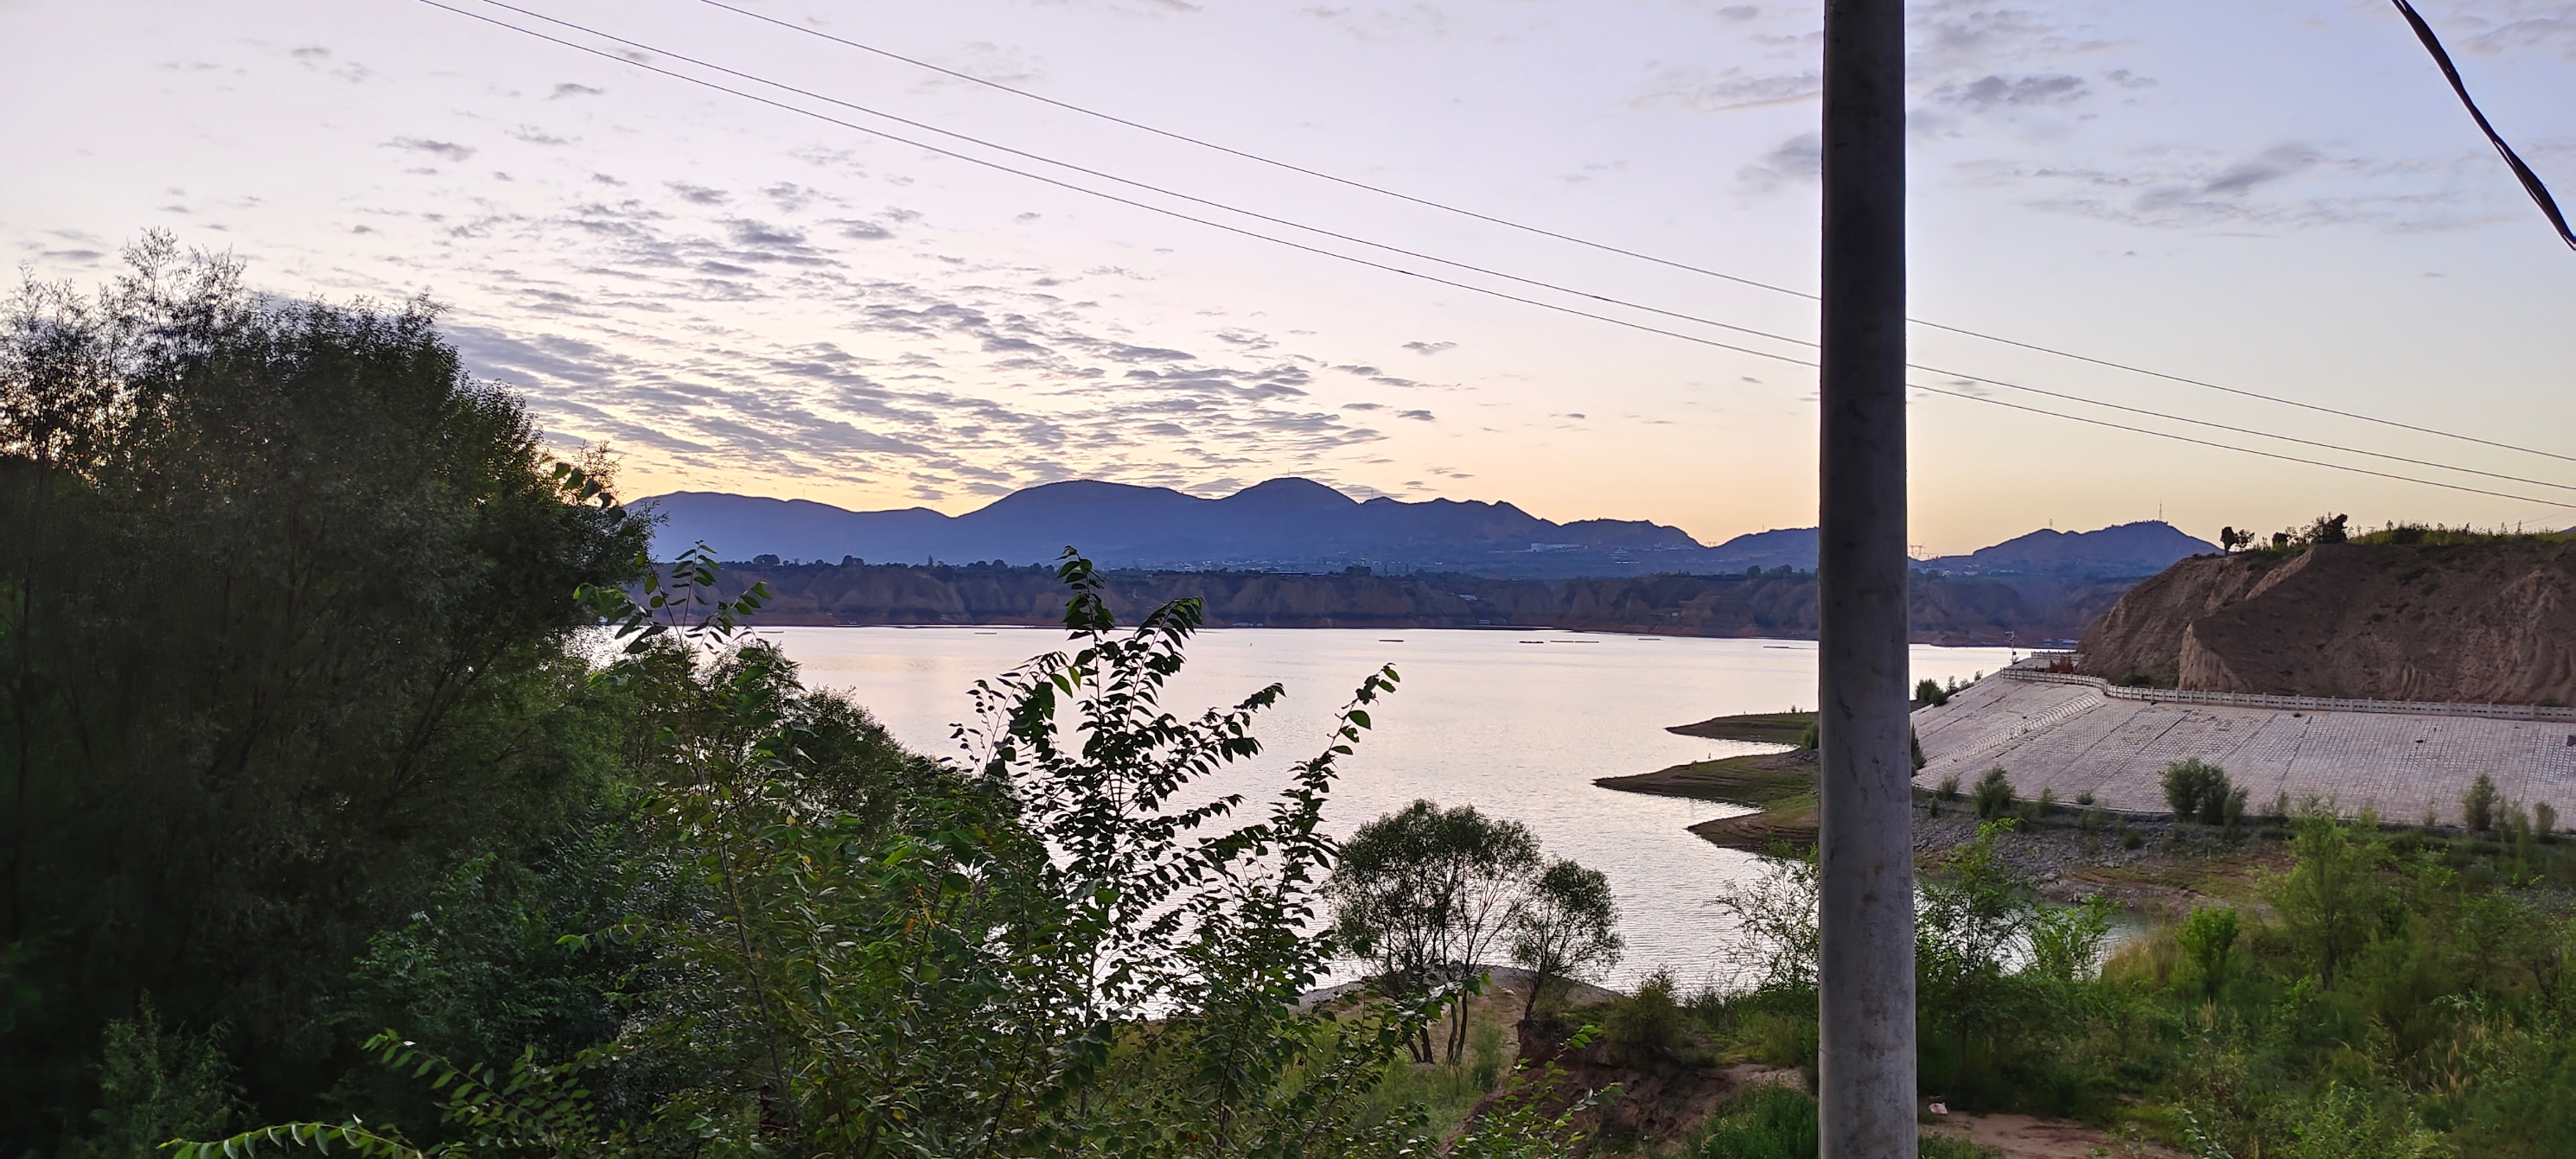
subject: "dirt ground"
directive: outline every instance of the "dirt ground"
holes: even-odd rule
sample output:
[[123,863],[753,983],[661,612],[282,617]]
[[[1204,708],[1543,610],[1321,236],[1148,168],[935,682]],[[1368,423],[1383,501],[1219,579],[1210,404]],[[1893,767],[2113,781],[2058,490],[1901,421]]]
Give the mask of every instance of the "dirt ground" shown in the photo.
[[2186,1159],[2180,1152],[2132,1137],[2123,1138],[2086,1124],[2014,1114],[1979,1115],[1955,1114],[1928,1117],[1924,1133],[1965,1139],[1979,1145],[1996,1148],[2007,1159]]

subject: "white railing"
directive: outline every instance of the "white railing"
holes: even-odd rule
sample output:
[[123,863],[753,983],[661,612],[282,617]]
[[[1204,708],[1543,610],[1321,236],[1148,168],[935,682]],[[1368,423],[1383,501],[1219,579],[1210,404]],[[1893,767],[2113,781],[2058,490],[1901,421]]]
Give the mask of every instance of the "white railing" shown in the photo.
[[2576,720],[2576,708],[2521,705],[2391,701],[2287,696],[2116,686],[2101,678],[2066,672],[2050,672],[2040,665],[2048,661],[2069,658],[2065,653],[2034,657],[1995,674],[2011,680],[2091,686],[2107,697],[2153,702],[2324,712],[2352,712],[2538,720]]

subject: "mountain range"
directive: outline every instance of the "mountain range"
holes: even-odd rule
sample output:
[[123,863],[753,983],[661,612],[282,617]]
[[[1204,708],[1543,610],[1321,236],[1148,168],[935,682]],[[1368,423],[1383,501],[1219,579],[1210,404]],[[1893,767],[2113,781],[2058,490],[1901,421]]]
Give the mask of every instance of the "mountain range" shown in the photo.
[[[1019,490],[975,511],[953,516],[925,508],[859,512],[810,501],[683,491],[638,500],[661,520],[656,554],[677,555],[679,546],[702,541],[722,559],[885,563],[999,561],[1015,565],[1051,562],[1070,544],[1104,567],[1174,570],[1336,571],[1360,566],[1381,574],[1457,572],[1511,579],[1741,572],[1748,568],[1813,570],[1817,551],[1816,528],[1779,529],[1748,534],[1709,547],[1677,528],[1645,521],[1597,519],[1560,523],[1531,515],[1508,502],[1356,500],[1322,483],[1281,477],[1211,500],[1173,490],[1082,480]],[[2038,531],[1968,555],[1924,562],[1926,569],[1978,574],[2061,573],[2144,576],[2180,558],[2218,549],[2159,521],[2078,533]]]

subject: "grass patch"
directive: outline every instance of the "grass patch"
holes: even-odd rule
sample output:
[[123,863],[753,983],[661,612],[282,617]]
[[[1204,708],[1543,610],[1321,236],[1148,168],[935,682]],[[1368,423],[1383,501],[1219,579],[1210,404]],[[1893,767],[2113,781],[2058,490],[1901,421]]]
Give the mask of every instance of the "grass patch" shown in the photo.
[[1812,802],[1816,789],[1816,765],[1811,754],[1794,752],[1747,755],[1678,765],[1651,773],[1596,779],[1596,785],[1617,790],[1741,804],[1767,809]]
[[[1800,1089],[1774,1084],[1761,1084],[1738,1091],[1715,1109],[1699,1140],[1686,1153],[1694,1159],[1813,1159],[1820,1151],[1820,1135],[1817,1101]],[[1994,1159],[1998,1152],[1960,1139],[1925,1134],[1919,1140],[1920,1159]]]
[[1752,713],[1721,716],[1690,724],[1669,727],[1666,731],[1697,738],[1795,745],[1799,744],[1807,729],[1815,724],[1818,715],[1813,712],[1787,712],[1783,713]]

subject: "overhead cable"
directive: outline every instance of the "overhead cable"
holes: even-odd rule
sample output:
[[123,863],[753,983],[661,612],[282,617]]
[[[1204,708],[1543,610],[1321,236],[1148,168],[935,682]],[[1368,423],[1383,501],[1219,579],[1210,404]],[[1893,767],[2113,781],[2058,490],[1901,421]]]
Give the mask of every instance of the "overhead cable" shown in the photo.
[[2568,509],[2567,505],[2545,498],[2508,493],[2418,478],[2211,441],[2173,433],[2048,410],[1977,395],[1958,390],[1909,382],[1910,388],[2024,412],[2207,447],[2391,480],[2539,504],[2555,509]]
[[2408,0],[2392,0],[2425,47],[2476,124],[2515,175],[2528,195],[2571,249],[2576,249],[2576,235],[2542,181],[2492,125],[2469,94],[2463,78],[2434,31]]
[[[702,4],[781,28],[1109,123],[1309,177],[1541,237],[1780,294],[1816,300],[1815,293],[1642,252],[1493,215],[1236,148],[1015,87],[822,30],[772,17],[722,0],[698,0]],[[2576,457],[2235,387],[1925,319],[1908,318],[1914,325],[2039,353],[2251,399],[2493,448],[2572,462]],[[2545,189],[2470,103],[2470,111],[2565,236],[2568,228]],[[2397,0],[2467,104],[2469,97],[2437,40],[2403,0]]]
[[[661,55],[732,77],[1035,162],[1272,224],[1548,291],[1811,349],[1818,345],[1814,341],[1593,292],[1379,242],[1254,211],[1061,160],[887,112],[541,13],[501,0],[479,0],[485,4],[641,51]],[[1911,368],[2039,395],[2183,423],[2413,465],[2576,492],[2575,486],[2303,439],[2093,399],[1922,364],[1909,364]],[[1426,276],[1253,232],[1233,230],[1244,235],[1419,277]],[[1076,185],[1052,182],[1063,187],[1162,212],[1170,212]],[[1434,282],[1484,293],[1492,291],[1438,278]],[[1195,223],[1233,229],[1195,216],[1170,214]],[[1003,171],[1040,180],[1050,179],[996,164]],[[1513,295],[1495,295],[1515,302],[1554,306]],[[1721,348],[1756,353],[1731,344],[1711,343]],[[945,155],[990,164],[979,159],[940,150]],[[713,0],[703,0],[730,11],[743,11]],[[1600,319],[1600,315],[1568,310],[1582,317]],[[1648,331],[1665,335],[1671,332],[1649,327]]]
[[[1816,361],[1731,343],[1444,278],[1314,246],[1101,191],[930,144],[517,25],[436,0],[418,0],[422,4],[589,55],[928,152],[1196,224],[1314,254],[1486,296],[1710,347],[1808,368],[1819,368]],[[2204,446],[2420,485],[2543,504],[2549,500],[2274,453],[2005,402],[1955,390],[1917,384],[1916,389],[2107,428],[2131,431]],[[1913,369],[2201,425],[2218,425],[1927,367]],[[2373,452],[2321,443],[2308,443],[2342,452],[2388,458]],[[605,38],[650,52],[662,51],[603,34]],[[2265,437],[2308,442],[2239,428],[2224,428]],[[1762,336],[1812,346],[1802,340],[1755,331]],[[2440,469],[2487,475],[2470,469],[2424,463]],[[2552,488],[2566,485],[2528,480]]]

